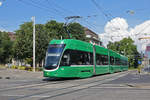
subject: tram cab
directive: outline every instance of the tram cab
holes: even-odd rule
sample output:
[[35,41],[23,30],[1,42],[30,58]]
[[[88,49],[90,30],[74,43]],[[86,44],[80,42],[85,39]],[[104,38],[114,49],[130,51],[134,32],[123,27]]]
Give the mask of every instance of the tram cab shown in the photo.
[[65,46],[64,44],[50,44],[47,51],[46,56],[45,67],[44,65],[45,70],[56,70],[57,69],[60,62],[60,59],[63,52],[63,50]]

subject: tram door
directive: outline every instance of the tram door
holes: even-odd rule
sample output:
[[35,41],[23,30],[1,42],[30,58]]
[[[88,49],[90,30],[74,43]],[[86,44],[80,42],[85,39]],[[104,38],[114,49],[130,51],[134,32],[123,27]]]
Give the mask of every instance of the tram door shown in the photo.
[[93,75],[97,74],[96,73],[96,49],[94,44],[93,46]]

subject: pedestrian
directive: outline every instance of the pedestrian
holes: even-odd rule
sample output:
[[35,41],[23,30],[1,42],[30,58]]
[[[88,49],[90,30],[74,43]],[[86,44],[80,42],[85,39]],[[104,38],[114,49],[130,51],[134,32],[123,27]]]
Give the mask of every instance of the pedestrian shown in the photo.
[[141,72],[141,65],[139,65],[137,71],[138,69],[138,74],[142,73]]

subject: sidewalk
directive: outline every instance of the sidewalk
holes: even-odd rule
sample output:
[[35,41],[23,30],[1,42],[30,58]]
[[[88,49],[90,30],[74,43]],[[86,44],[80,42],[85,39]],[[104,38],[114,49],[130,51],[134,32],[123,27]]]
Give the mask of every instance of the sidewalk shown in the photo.
[[24,79],[35,78],[40,79],[38,78],[42,79],[43,78],[43,74],[41,70],[41,72],[33,72],[22,70],[14,69],[4,68],[0,68],[0,78],[4,79],[8,78],[13,79]]

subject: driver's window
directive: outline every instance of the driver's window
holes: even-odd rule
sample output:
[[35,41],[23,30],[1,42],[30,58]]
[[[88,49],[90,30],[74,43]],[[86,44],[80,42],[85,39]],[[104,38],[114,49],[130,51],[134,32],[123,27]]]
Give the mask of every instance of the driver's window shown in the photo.
[[60,65],[63,66],[70,66],[70,55],[68,50],[66,51],[65,51],[62,57]]

